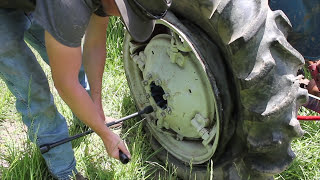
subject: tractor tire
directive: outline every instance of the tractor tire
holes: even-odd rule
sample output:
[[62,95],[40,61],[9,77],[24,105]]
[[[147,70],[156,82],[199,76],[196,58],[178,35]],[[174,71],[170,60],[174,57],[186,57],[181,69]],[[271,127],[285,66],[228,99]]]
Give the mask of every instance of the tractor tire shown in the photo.
[[155,150],[165,149],[157,153],[158,158],[177,168],[177,175],[184,179],[267,179],[272,179],[274,175],[280,173],[286,169],[295,157],[290,144],[293,138],[302,136],[303,132],[296,118],[299,106],[307,100],[307,91],[300,88],[296,74],[298,70],[304,63],[303,57],[286,41],[287,32],[291,27],[289,20],[281,11],[271,11],[266,0],[226,0],[222,1],[202,0],[174,0],[171,9],[163,19],[158,21],[153,35],[146,43],[136,43],[127,33],[124,42],[124,66],[130,90],[138,108],[142,108],[148,105],[152,105],[156,111],[150,115],[145,116],[148,120],[146,124],[148,131],[153,137],[151,144]]

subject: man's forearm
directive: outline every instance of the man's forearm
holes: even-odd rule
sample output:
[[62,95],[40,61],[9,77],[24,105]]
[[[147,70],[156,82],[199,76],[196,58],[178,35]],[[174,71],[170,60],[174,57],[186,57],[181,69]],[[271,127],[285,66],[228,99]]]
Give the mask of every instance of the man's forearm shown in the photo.
[[105,62],[105,49],[100,47],[95,49],[87,48],[83,53],[85,72],[86,72],[90,87],[91,94],[92,100],[96,103],[101,103],[101,99],[102,79],[104,70]]
[[101,97],[102,81],[106,57],[106,31],[108,23],[108,17],[99,17],[93,14],[91,18],[86,32],[83,51],[83,61],[85,69],[89,82],[91,90],[91,96],[94,102],[98,108],[102,111]]
[[100,137],[103,137],[103,139],[106,139],[108,135],[110,130],[105,126],[105,123],[100,114],[98,110],[86,91],[81,85],[80,83],[76,82],[72,83],[69,83],[59,88],[59,93],[61,97],[68,105],[79,119],[81,120],[97,133]]
[[99,112],[94,103],[88,94],[85,90],[80,84],[78,80],[78,75],[81,64],[81,51],[80,47],[75,48],[71,48],[63,45],[56,41],[50,34],[46,32],[46,45],[51,67],[53,80],[56,88],[62,98],[68,105],[78,118],[90,127],[103,139],[108,140],[108,135],[112,132],[104,125],[104,121],[100,115]]

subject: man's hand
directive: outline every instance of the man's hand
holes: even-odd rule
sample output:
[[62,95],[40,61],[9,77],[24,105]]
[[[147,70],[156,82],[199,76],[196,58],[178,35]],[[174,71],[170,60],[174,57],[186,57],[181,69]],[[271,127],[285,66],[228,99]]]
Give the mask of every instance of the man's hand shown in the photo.
[[316,96],[320,97],[320,92],[318,86],[317,86],[315,81],[314,79],[310,80],[303,77],[305,76],[302,75],[300,75],[297,77],[299,81],[300,87],[308,90],[308,94],[309,93]]
[[314,79],[312,79],[309,83],[307,87],[309,93],[316,96],[320,97],[320,93],[319,88],[318,88]]
[[124,143],[118,135],[110,131],[109,135],[106,138],[102,138],[104,144],[107,152],[109,155],[109,156],[119,160],[119,150],[120,150],[130,158],[131,158],[131,154],[130,153],[126,147]]

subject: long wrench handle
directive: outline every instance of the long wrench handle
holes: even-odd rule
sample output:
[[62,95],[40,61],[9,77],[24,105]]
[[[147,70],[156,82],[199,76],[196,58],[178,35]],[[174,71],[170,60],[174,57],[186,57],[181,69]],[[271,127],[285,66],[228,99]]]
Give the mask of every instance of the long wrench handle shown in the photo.
[[50,144],[44,144],[40,146],[40,150],[41,154],[47,153],[49,150],[57,146],[64,144],[73,140],[84,136],[90,134],[94,132],[93,130],[88,130],[88,131],[78,134],[74,136],[72,136]]
[[[57,146],[64,144],[73,140],[84,136],[90,134],[94,132],[93,130],[88,130],[88,131],[78,134],[74,136],[69,137],[53,143],[49,144],[45,144],[40,146],[40,150],[41,154],[43,154],[47,152],[51,149]],[[107,127],[109,127],[115,124],[117,124],[129,119],[133,118],[142,114],[148,114],[152,112],[153,112],[153,110],[152,106],[147,106],[147,107],[140,111],[127,116],[120,119],[116,121],[112,121],[112,122],[106,124]]]
[[[53,143],[51,144],[45,144],[40,146],[40,152],[43,154],[47,152],[51,149],[55,147],[66,143],[78,138],[85,136],[94,132],[93,130],[88,130],[88,131],[72,136],[61,140]],[[129,119],[133,118],[139,115],[139,113],[135,113],[120,119],[116,121],[112,121],[112,122],[106,124],[107,127],[109,127],[115,124],[117,124]]]

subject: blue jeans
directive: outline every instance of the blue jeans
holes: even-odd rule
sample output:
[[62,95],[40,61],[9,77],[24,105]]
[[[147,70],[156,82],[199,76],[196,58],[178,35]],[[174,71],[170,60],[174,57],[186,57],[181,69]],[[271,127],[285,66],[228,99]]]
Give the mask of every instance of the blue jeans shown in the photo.
[[[31,141],[35,142],[38,146],[54,142],[65,138],[69,136],[67,124],[65,119],[57,110],[54,104],[53,97],[50,91],[47,79],[42,69],[38,63],[34,55],[24,41],[24,37],[39,53],[45,61],[48,61],[44,44],[44,31],[38,26],[32,24],[32,20],[21,11],[9,9],[4,9],[0,8],[0,76],[4,81],[12,93],[16,98],[16,110],[21,113],[23,122],[28,126],[28,135]],[[76,163],[70,142],[66,144],[56,147],[43,155],[47,165],[52,175],[58,179],[69,179],[68,176],[77,172],[75,167]]]

